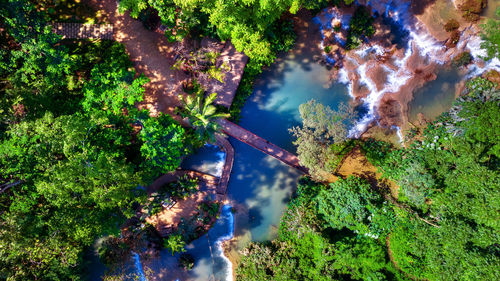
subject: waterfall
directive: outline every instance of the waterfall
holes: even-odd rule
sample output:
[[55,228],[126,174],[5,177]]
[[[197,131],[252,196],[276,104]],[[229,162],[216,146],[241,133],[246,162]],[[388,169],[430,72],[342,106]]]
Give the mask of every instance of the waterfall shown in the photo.
[[142,265],[140,261],[140,258],[138,254],[134,252],[132,252],[132,256],[134,263],[135,268],[137,276],[139,277],[139,281],[147,281],[147,280],[144,274]]
[[221,216],[218,222],[224,227],[223,232],[219,234],[214,243],[214,256],[221,258],[225,266],[225,270],[224,275],[226,281],[233,281],[232,268],[232,264],[230,260],[225,256],[223,251],[222,244],[224,241],[232,239],[234,234],[234,215],[232,212],[232,205],[223,205],[221,212]]
[[[343,59],[343,65],[338,74],[338,81],[347,85],[350,96],[354,98],[359,97],[359,87],[354,86],[365,86],[369,93],[360,99],[368,109],[367,114],[355,124],[349,132],[349,136],[356,138],[366,131],[369,124],[378,119],[378,107],[383,97],[387,94],[401,94],[402,88],[406,86],[405,91],[410,92],[421,83],[415,72],[419,67],[425,67],[442,65],[448,62],[463,51],[469,51],[476,61],[486,56],[485,51],[480,48],[481,40],[477,35],[478,31],[471,28],[464,31],[456,48],[446,49],[443,42],[437,41],[429,32],[426,26],[413,15],[410,10],[410,0],[381,0],[379,1],[361,1],[376,15],[382,15],[400,30],[404,30],[408,37],[406,46],[401,49],[388,49],[376,42],[369,42],[358,50],[348,52]],[[331,23],[335,19],[341,22],[343,28],[348,28],[350,17],[344,14],[336,7],[324,9],[320,14],[314,18],[314,22],[318,24],[323,40],[325,29],[332,28]],[[479,75],[490,69],[500,70],[500,62],[497,58],[484,62],[484,67],[474,64],[469,67],[467,78]],[[377,84],[369,74],[383,70],[385,74],[384,85]],[[390,55],[390,60],[379,62],[379,58],[386,54]],[[398,126],[391,126],[398,130],[398,135],[402,135]],[[326,62],[330,62],[326,53]]]

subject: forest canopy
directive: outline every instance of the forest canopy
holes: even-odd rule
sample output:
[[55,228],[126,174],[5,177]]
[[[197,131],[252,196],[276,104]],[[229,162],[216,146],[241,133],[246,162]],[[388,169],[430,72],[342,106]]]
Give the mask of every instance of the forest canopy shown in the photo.
[[[145,193],[140,187],[149,183],[161,174],[175,169],[179,164],[179,157],[191,150],[192,146],[187,137],[189,133],[171,118],[162,117],[158,118],[150,117],[148,111],[138,111],[134,105],[143,99],[144,85],[150,80],[135,72],[123,45],[112,41],[65,40],[53,33],[45,21],[47,17],[27,1],[9,1],[0,7],[3,24],[0,52],[2,59],[0,66],[1,93],[0,161],[0,279],[17,280],[79,280],[83,276],[82,257],[98,236],[111,235],[119,236],[121,226],[126,219],[134,215],[138,203],[145,201]],[[170,150],[151,150],[151,142],[163,142]],[[139,138],[133,128],[141,125],[142,132]],[[164,128],[171,128],[172,133],[165,133]]]

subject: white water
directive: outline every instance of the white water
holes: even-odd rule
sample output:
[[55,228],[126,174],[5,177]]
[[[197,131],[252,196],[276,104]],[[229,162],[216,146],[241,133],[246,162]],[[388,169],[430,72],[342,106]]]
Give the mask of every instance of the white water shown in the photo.
[[[424,24],[414,17],[409,10],[410,2],[405,0],[389,0],[384,4],[379,1],[368,1],[368,7],[371,7],[373,12],[377,12],[395,21],[400,27],[409,32],[408,41],[404,57],[392,56],[396,60],[392,63],[398,68],[393,69],[384,65],[384,69],[388,73],[384,87],[378,91],[376,84],[369,77],[368,73],[372,70],[370,66],[371,60],[361,63],[357,60],[352,59],[348,60],[356,65],[356,73],[359,77],[359,83],[369,89],[369,95],[362,100],[368,109],[368,113],[350,130],[349,136],[357,138],[365,131],[370,123],[377,119],[377,109],[382,98],[387,93],[398,93],[413,75],[407,64],[412,55],[417,55],[429,62],[442,65],[450,61],[454,49],[446,50],[443,42],[438,42],[428,31]],[[469,36],[463,36],[457,45],[456,50],[468,50],[474,58],[475,62],[481,62],[487,53],[480,48],[481,40],[474,32]],[[342,15],[336,8],[324,9],[327,15],[322,18],[316,17],[315,22],[320,24],[320,31],[324,39],[324,29],[331,28],[331,20],[335,18],[341,21],[343,27],[348,25],[349,17]],[[483,67],[474,64],[469,67],[467,78],[477,76],[490,69],[500,70],[500,61],[496,58],[484,63]],[[354,52],[363,58],[371,53],[379,55],[385,53],[385,48],[377,44],[369,44]],[[352,77],[343,67],[339,72],[338,81],[347,84],[350,96],[354,98]],[[398,135],[402,135],[398,127]],[[349,59],[347,56],[344,60]]]
[[147,280],[144,274],[142,265],[140,261],[140,258],[138,254],[134,252],[132,252],[132,257],[134,261],[134,265],[136,270],[136,273],[139,279],[137,280],[142,281],[147,281]]
[[223,205],[221,213],[221,219],[227,219],[227,232],[223,235],[219,236],[215,242],[215,251],[214,256],[222,258],[224,262],[226,270],[225,269],[224,276],[226,281],[233,281],[232,268],[232,264],[230,260],[225,256],[223,251],[222,244],[224,241],[232,239],[234,234],[234,216],[232,212],[232,205]]

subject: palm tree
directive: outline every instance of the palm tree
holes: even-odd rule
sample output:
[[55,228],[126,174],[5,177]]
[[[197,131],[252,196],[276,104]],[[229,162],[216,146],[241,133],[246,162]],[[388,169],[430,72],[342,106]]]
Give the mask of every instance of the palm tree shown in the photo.
[[195,92],[194,96],[188,96],[185,99],[181,94],[179,97],[182,103],[183,107],[180,111],[180,115],[184,118],[187,117],[190,123],[194,128],[200,140],[214,142],[215,140],[215,135],[220,129],[220,125],[214,121],[219,118],[226,118],[230,116],[229,114],[218,112],[216,107],[213,104],[218,94],[214,93],[205,96],[203,90]]
[[184,240],[183,242],[182,236],[180,234],[177,234],[169,236],[167,240],[165,240],[164,244],[165,248],[169,249],[173,255],[178,252],[179,253],[185,252],[185,250],[184,248],[186,244]]

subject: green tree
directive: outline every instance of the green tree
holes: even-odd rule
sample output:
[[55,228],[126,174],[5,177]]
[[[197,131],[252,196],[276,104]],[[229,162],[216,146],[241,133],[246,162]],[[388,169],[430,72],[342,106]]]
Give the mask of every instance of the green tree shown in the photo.
[[0,259],[2,274],[14,280],[52,279],[78,279],[78,266],[84,247],[91,245],[98,234],[118,234],[120,223],[128,216],[134,215],[129,206],[135,201],[140,201],[142,197],[136,187],[140,180],[131,165],[126,163],[119,151],[103,151],[93,140],[92,134],[99,130],[87,130],[97,125],[91,124],[84,117],[76,115],[55,117],[48,113],[42,118],[32,121],[25,121],[11,127],[7,134],[8,138],[0,143],[0,178],[6,182],[20,183],[0,196],[11,198],[8,207],[3,209],[0,221],[2,225]]
[[363,41],[365,37],[371,37],[375,33],[375,29],[373,25],[375,19],[371,15],[369,10],[364,6],[359,5],[349,23],[349,28],[348,32],[346,45],[347,49],[354,49],[360,45]]
[[[484,41],[481,43],[481,47],[487,51],[487,59],[491,59],[495,57],[500,59],[500,20],[491,19],[487,19],[485,23],[480,25],[482,29],[481,36]],[[500,7],[496,11],[496,15],[500,17]]]
[[419,162],[414,162],[409,164],[404,176],[402,176],[398,183],[402,190],[404,195],[412,205],[422,209],[424,208],[426,199],[432,191],[436,184],[433,178]]
[[289,130],[296,139],[293,144],[297,146],[298,157],[302,165],[308,168],[311,176],[322,181],[325,172],[329,173],[333,173],[336,167],[338,154],[333,147],[340,146],[346,142],[348,130],[347,129],[350,123],[351,109],[343,104],[340,105],[338,111],[332,110],[329,106],[325,106],[313,100],[299,106],[299,110],[302,120],[302,127],[295,127]]
[[112,45],[111,49],[117,49],[110,52],[110,58],[105,58],[103,63],[94,66],[91,72],[91,76],[90,81],[85,84],[83,89],[84,95],[82,102],[83,109],[86,111],[96,110],[109,112],[116,115],[121,114],[123,109],[132,110],[135,103],[142,101],[144,90],[143,85],[150,81],[142,74],[134,79],[135,73],[129,60],[118,59],[117,55],[126,53],[123,45]]
[[216,98],[217,94],[213,93],[206,96],[203,91],[198,91],[193,96],[189,95],[185,98],[182,96],[179,97],[182,103],[182,108],[178,111],[183,118],[188,118],[191,125],[195,130],[198,139],[204,142],[206,141],[215,142],[215,134],[220,131],[220,125],[215,121],[220,118],[228,118],[228,114],[218,112],[216,107],[213,104]]
[[[339,180],[331,184],[329,189],[325,189],[320,192],[316,198],[318,206],[318,213],[329,226],[336,229],[341,229],[345,227],[358,233],[375,237],[389,232],[391,227],[391,219],[381,219],[376,216],[389,216],[391,210],[382,204],[383,200],[379,196],[372,192],[368,182],[360,178],[351,176],[344,180]],[[373,222],[385,222],[380,225]]]
[[143,127],[140,133],[139,137],[142,141],[142,145],[140,149],[142,155],[146,162],[143,165],[152,173],[151,177],[154,178],[160,175],[176,169],[180,164],[183,157],[187,155],[190,151],[186,144],[187,140],[186,130],[177,122],[173,118],[166,114],[161,114],[157,117],[148,117],[142,123]]
[[[403,271],[417,278],[433,280],[477,280],[497,279],[499,272],[495,269],[500,263],[500,258],[496,250],[499,239],[497,234],[499,230],[498,218],[500,195],[498,165],[498,132],[490,128],[497,123],[499,95],[493,84],[481,78],[477,78],[467,83],[467,89],[454,105],[452,109],[426,128],[421,136],[409,148],[396,150],[389,154],[383,167],[384,172],[388,177],[399,181],[410,182],[421,192],[433,186],[432,191],[425,194],[426,205],[424,209],[418,208],[421,219],[417,220],[401,219],[391,235],[390,244],[395,260]],[[405,195],[407,191],[403,188]]]
[[329,225],[318,212],[317,203],[319,194],[325,190],[326,186],[322,184],[316,183],[309,179],[302,178],[299,182],[297,197],[292,199],[281,221],[277,239],[268,242],[258,243],[252,243],[242,251],[242,259],[236,270],[236,280],[374,280],[405,280],[404,276],[398,273],[387,256],[385,250],[385,239],[378,240],[360,235],[354,235],[348,231],[332,230]]
[[185,245],[186,245],[181,235],[180,234],[176,234],[174,235],[170,235],[165,241],[164,245],[172,254],[173,255],[176,253],[181,253],[185,252]]
[[[195,1],[173,0],[128,0],[119,2],[121,11],[130,10],[132,16],[136,17],[149,6],[157,10],[163,24],[167,26],[166,36],[171,40],[179,40],[195,31],[204,34],[211,34],[214,27],[217,36],[224,41],[230,39],[238,51],[242,51],[251,58],[259,69],[264,65],[268,65],[274,60],[276,51],[280,49],[280,45],[284,44],[290,47],[284,33],[275,27],[279,26],[282,15],[288,12],[295,14],[301,7],[312,8],[318,8],[329,2],[324,0],[318,1],[303,0],[267,1],[224,0],[219,1],[209,0]],[[278,37],[285,40],[276,40]]]
[[[344,274],[349,274],[354,280],[387,280],[390,275],[399,275],[386,257],[386,251],[385,246],[376,240],[365,237],[350,238],[346,237],[335,243],[335,251],[333,268]],[[398,279],[402,279],[400,275]]]
[[37,37],[25,41],[21,45],[20,49],[15,49],[10,52],[8,69],[4,70],[8,73],[6,79],[9,84],[4,93],[5,98],[1,100],[8,103],[2,105],[4,112],[11,113],[3,118],[7,118],[15,114],[15,107],[19,105],[23,105],[26,118],[34,118],[43,116],[47,110],[58,115],[75,111],[79,98],[79,94],[75,89],[76,78],[74,77],[75,63],[65,47],[57,45],[60,39],[60,37],[52,33],[50,27],[46,27]]

